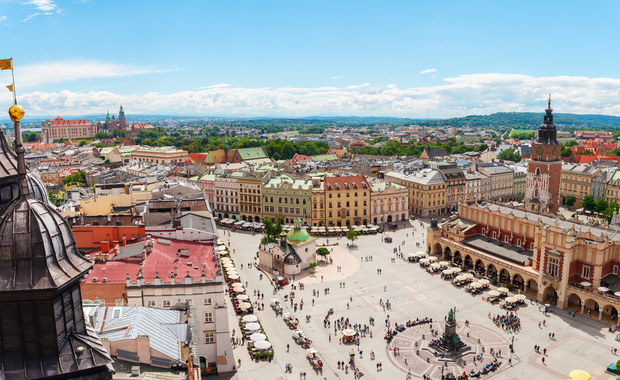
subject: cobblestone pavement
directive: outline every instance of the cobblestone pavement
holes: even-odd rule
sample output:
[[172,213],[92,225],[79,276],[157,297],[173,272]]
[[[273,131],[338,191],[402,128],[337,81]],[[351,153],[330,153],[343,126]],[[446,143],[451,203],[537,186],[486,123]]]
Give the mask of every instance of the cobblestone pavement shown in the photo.
[[[289,303],[284,311],[293,313],[299,318],[301,327],[326,362],[321,374],[312,370],[305,356],[305,350],[292,340],[291,331],[269,306],[269,300],[274,297],[281,299],[292,290],[289,286],[275,294],[272,286],[266,276],[259,280],[260,272],[255,268],[248,269],[247,265],[256,254],[260,236],[241,232],[221,233],[223,241],[231,241],[232,256],[243,282],[248,282],[248,292],[254,301],[253,290],[264,292],[265,310],[256,312],[275,350],[275,357],[272,363],[250,361],[246,346],[234,349],[235,360],[241,359],[241,365],[237,374],[224,378],[243,379],[300,379],[300,373],[306,372],[306,379],[353,379],[353,373],[338,369],[337,361],[348,361],[350,350],[354,348],[356,355],[356,364],[364,375],[361,379],[406,379],[405,366],[390,355],[385,339],[385,319],[390,318],[391,323],[428,317],[441,323],[450,308],[457,308],[457,321],[461,323],[467,320],[475,327],[487,332],[503,347],[514,337],[515,354],[511,357],[507,349],[502,348],[503,364],[492,376],[498,379],[568,379],[567,373],[576,368],[588,370],[596,380],[616,378],[605,373],[605,368],[620,357],[611,353],[611,347],[620,347],[604,324],[584,316],[570,317],[563,310],[555,310],[547,316],[543,315],[536,304],[528,303],[516,311],[521,319],[522,330],[515,334],[509,333],[494,325],[487,315],[504,313],[497,304],[492,305],[484,301],[481,295],[471,295],[434,275],[428,273],[415,264],[396,259],[392,249],[400,245],[403,255],[425,248],[426,231],[416,222],[384,235],[393,237],[393,244],[382,243],[380,235],[360,236],[356,243],[358,247],[350,251],[346,247],[347,239],[336,240],[340,245],[334,249],[333,257],[335,264],[321,267],[304,278],[296,278],[294,284],[306,282],[304,291],[297,288],[295,302],[304,301],[304,308],[294,313]],[[373,334],[361,338],[359,347],[339,343],[340,336],[334,332],[334,319],[349,318],[352,323],[369,324],[369,317],[375,318],[375,326],[371,327]],[[330,318],[331,328],[324,328],[323,320],[330,307],[336,312]],[[239,330],[237,318],[229,307],[231,329]],[[534,344],[547,349],[544,364],[542,354],[534,353]],[[421,378],[424,368],[411,367],[414,378]],[[379,302],[389,299],[392,310],[384,310]],[[433,380],[441,377],[434,368],[430,373]],[[285,373],[286,362],[293,366],[292,373]],[[382,372],[377,371],[376,362],[382,363]],[[375,360],[370,360],[370,350],[375,352]],[[555,334],[555,340],[548,339],[549,332]],[[313,289],[319,291],[319,297],[313,297]],[[344,269],[340,272],[334,269],[338,264]],[[329,295],[324,294],[325,287],[330,289]],[[320,238],[318,243],[323,244],[327,239]],[[305,322],[306,314],[311,317],[309,322]],[[544,320],[547,326],[537,327]],[[510,357],[513,366],[507,365]]]

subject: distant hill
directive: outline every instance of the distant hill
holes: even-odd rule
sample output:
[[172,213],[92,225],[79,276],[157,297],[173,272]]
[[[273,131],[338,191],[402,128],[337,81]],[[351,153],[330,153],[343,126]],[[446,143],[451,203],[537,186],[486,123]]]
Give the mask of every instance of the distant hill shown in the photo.
[[[419,121],[418,123],[422,125],[451,125],[456,127],[468,125],[474,127],[493,127],[504,126],[513,128],[528,129],[536,128],[543,122],[543,113],[519,112],[501,112],[488,115],[473,115],[464,117],[427,121]],[[559,127],[571,128],[576,128],[580,127],[585,128],[620,128],[620,117],[603,115],[590,115],[568,114],[558,113],[554,115],[554,123]]]

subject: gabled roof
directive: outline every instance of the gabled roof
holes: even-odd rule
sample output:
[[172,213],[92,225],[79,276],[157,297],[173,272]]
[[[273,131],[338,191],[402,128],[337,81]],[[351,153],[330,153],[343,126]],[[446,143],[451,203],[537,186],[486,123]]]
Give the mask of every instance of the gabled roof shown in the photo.
[[243,160],[252,160],[257,159],[268,158],[268,156],[263,147],[253,147],[251,148],[245,148],[237,149],[238,152],[242,159]]

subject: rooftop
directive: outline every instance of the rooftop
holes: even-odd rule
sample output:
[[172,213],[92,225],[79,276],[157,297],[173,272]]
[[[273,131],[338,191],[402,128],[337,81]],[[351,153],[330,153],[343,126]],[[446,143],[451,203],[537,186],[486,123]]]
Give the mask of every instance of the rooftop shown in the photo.
[[[112,256],[104,262],[97,261],[84,283],[91,284],[101,283],[102,279],[107,278],[106,283],[115,284],[125,284],[128,273],[132,282],[135,282],[140,269],[140,263],[143,263],[142,276],[146,282],[151,282],[158,274],[163,282],[170,282],[170,275],[177,271],[175,281],[180,281],[189,273],[193,280],[199,281],[204,272],[207,280],[213,280],[217,271],[213,244],[207,243],[175,240],[169,239],[155,238],[150,240],[153,244],[152,251],[146,254],[146,258],[142,261],[136,261],[114,260]],[[94,257],[101,252],[96,251],[89,254]],[[187,252],[187,255],[181,254],[177,257],[178,252]],[[128,251],[132,248],[124,248]]]
[[526,265],[528,261],[532,259],[533,255],[533,251],[524,249],[520,247],[511,245],[507,243],[501,242],[495,239],[489,238],[479,234],[477,234],[467,238],[462,242],[466,245],[473,247],[486,253],[521,265]]

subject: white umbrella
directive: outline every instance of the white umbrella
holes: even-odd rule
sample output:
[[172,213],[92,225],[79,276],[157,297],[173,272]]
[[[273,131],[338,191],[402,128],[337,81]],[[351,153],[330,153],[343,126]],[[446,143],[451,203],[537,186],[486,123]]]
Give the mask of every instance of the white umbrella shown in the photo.
[[498,292],[503,293],[508,293],[509,291],[510,290],[504,287],[501,287],[497,289]]
[[428,257],[428,259],[430,262],[434,262],[437,261],[437,257],[433,256],[429,256],[431,257]]
[[583,282],[581,282],[580,285],[584,287],[589,287],[593,285],[589,282],[585,281]]
[[246,311],[244,310],[248,310],[253,306],[250,303],[246,302],[240,302],[239,307],[241,310]]
[[482,287],[483,285],[478,282],[474,282],[470,284],[471,287],[477,289]]
[[514,297],[507,297],[505,300],[505,302],[510,303],[516,303],[517,301],[518,300]]
[[602,286],[598,288],[599,291],[604,292],[608,292],[610,289],[606,287]]
[[451,275],[453,273],[451,269],[446,269],[442,271],[442,274],[445,275]]
[[222,265],[225,269],[233,269],[235,268],[234,264],[227,262]]
[[346,336],[353,336],[355,335],[355,331],[352,329],[344,329],[342,332],[343,335]]
[[442,266],[438,263],[434,263],[430,265],[432,269],[438,269]]
[[489,284],[489,280],[485,279],[482,279],[478,280],[479,283],[483,285],[487,285]]
[[270,304],[273,306],[278,305],[280,302],[280,300],[276,298],[272,299],[271,298]]
[[227,250],[227,247],[224,245],[219,245],[218,248],[219,251],[222,251]]
[[237,274],[233,274],[228,276],[229,278],[230,279],[234,280],[239,279],[239,276]]
[[473,279],[473,275],[470,273],[466,273],[462,275],[467,279]]
[[418,262],[421,264],[427,264],[429,263],[429,259],[422,259]]
[[250,335],[250,340],[252,340],[254,342],[263,341],[266,339],[266,335],[261,333],[254,333]]
[[518,301],[525,301],[526,297],[526,296],[522,294],[517,294],[519,295],[515,295],[514,298]]
[[270,348],[271,347],[271,343],[267,341],[263,340],[264,341],[258,341],[254,343],[254,347],[257,349],[262,350],[266,350]]
[[237,296],[237,299],[241,301],[245,301],[249,300],[249,296],[245,294],[241,294]]
[[241,321],[244,323],[250,323],[257,322],[258,320],[258,318],[254,315],[246,315],[242,317]]
[[492,290],[488,292],[488,295],[492,297],[498,297],[500,294],[501,293],[495,290]]
[[251,331],[255,331],[260,330],[261,327],[259,323],[251,322],[253,323],[248,323],[244,325],[245,330]]
[[222,245],[225,244],[224,241],[220,240],[222,239],[217,239],[217,243],[218,245]]
[[462,275],[459,275],[455,277],[455,280],[458,281],[463,281],[467,278],[466,277]]
[[449,264],[449,262],[447,261],[441,261],[438,263],[442,266],[448,266]]
[[409,255],[408,253],[408,258],[411,258],[418,257],[416,253],[410,253]]
[[615,292],[614,294],[615,296],[619,296],[620,298],[620,292]]
[[457,267],[453,268],[452,269],[453,273],[459,273],[463,270],[461,268]]

